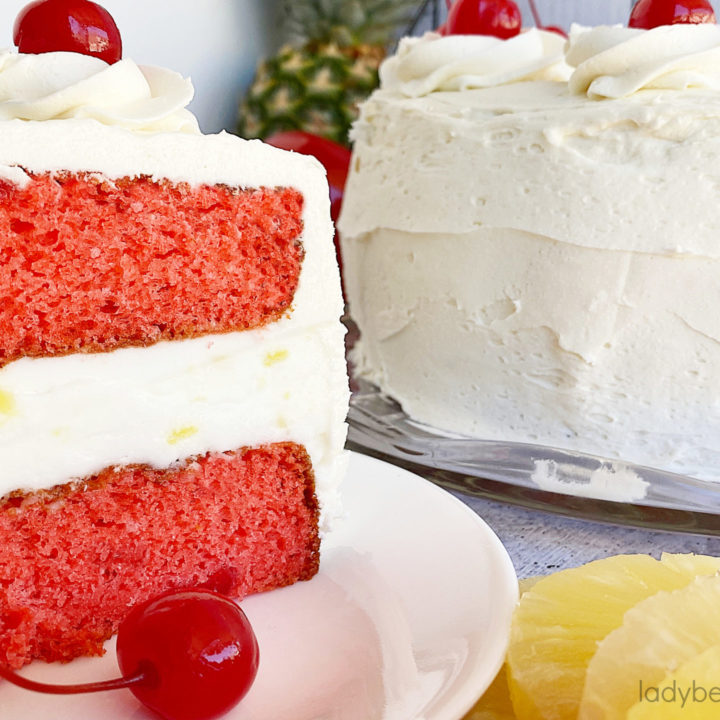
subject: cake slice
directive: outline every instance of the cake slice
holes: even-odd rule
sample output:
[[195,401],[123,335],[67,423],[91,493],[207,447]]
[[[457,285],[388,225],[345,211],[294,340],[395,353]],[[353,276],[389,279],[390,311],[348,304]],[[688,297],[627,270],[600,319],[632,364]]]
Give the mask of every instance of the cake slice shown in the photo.
[[97,653],[132,605],[168,588],[205,585],[238,597],[310,578],[318,569],[320,532],[337,511],[337,489],[344,467],[345,416],[348,394],[340,319],[342,303],[330,221],[327,185],[321,167],[311,159],[230,136],[175,132],[137,132],[85,118],[34,121],[15,119],[0,122],[0,606],[0,663],[17,668],[37,657],[50,661]]

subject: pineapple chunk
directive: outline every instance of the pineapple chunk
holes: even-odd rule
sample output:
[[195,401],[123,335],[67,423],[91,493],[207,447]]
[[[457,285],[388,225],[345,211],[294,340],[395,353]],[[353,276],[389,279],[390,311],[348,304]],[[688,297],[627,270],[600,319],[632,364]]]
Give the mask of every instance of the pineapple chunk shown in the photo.
[[[672,682],[672,674],[677,673],[682,680],[687,681],[686,674],[694,667],[691,661],[720,643],[720,576],[698,577],[685,588],[671,592],[660,592],[639,603],[627,612],[621,626],[609,634],[600,644],[588,667],[578,720],[626,720],[628,711],[640,702],[641,707],[633,712],[650,712],[653,718],[663,718],[672,708],[672,703],[658,702],[654,709],[646,710],[640,701],[649,688],[656,688],[665,681]],[[718,675],[709,676],[703,689],[718,685]],[[706,675],[704,662],[713,658],[707,657],[697,661],[700,675]],[[710,702],[714,707],[716,717],[720,714],[717,703]],[[701,709],[693,704],[695,710]]]
[[649,687],[644,688],[642,698],[628,711],[627,720],[716,720],[719,711],[720,689],[717,685],[720,674],[720,646],[716,645],[681,665],[676,672],[669,675],[657,688]]
[[700,556],[665,556],[660,562],[646,555],[628,555],[603,559],[578,568],[559,572],[541,580],[521,598],[513,621],[508,658],[510,692],[518,720],[577,720],[586,672],[600,642],[610,633],[621,625],[626,612],[637,604],[661,591],[672,591],[688,586],[697,575],[715,573],[720,569],[720,559]]

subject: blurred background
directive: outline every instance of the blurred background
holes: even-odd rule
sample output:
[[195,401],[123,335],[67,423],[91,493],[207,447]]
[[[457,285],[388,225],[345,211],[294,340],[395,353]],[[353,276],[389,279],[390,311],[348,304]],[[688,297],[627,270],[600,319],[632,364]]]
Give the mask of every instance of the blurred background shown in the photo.
[[[632,0],[538,0],[537,5],[543,21],[547,25],[557,25],[567,29],[572,22],[588,25],[626,23],[633,4]],[[531,18],[527,0],[516,0],[525,18]]]
[[[273,55],[285,40],[284,15],[280,0],[99,0],[112,13],[122,34],[125,54],[139,63],[165,66],[192,77],[197,94],[191,106],[205,132],[236,129],[238,105],[254,78],[258,61]],[[543,24],[568,28],[573,21],[588,25],[627,22],[631,0],[536,0]],[[0,5],[0,47],[12,47],[12,27],[16,14],[27,4],[25,0],[1,0]],[[432,29],[434,13],[442,22],[446,14],[445,0],[435,0],[428,3],[422,16],[415,25],[414,33]],[[533,24],[527,0],[517,0],[527,25]],[[324,0],[324,5],[333,10],[356,0]],[[395,34],[402,34],[411,23],[401,21]],[[411,9],[421,10],[424,3],[418,0]],[[303,0],[295,0],[294,6],[303,6]],[[409,1],[398,0],[397,4],[407,6]]]

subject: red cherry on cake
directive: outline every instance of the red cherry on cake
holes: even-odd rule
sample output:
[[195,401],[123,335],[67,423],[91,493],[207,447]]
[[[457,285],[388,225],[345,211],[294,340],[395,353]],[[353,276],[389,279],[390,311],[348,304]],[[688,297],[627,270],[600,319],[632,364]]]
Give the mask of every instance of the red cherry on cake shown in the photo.
[[60,51],[75,52],[99,58],[112,65],[122,58],[122,43],[119,31],[111,15],[99,5],[89,0],[36,0],[24,8],[16,18],[13,36],[14,42],[20,52],[34,54]]
[[520,11],[516,3],[511,0],[456,0],[450,8],[445,26],[445,34],[452,35],[491,35],[503,39],[507,39],[519,35],[522,25],[522,20]]
[[644,29],[651,29],[663,25],[712,23],[716,22],[715,14],[711,4],[706,0],[638,0],[633,7],[629,22],[629,27]]
[[117,640],[117,655],[123,677],[115,680],[77,685],[51,685],[30,680],[0,666],[0,677],[29,690],[55,694],[85,693],[127,688],[145,705],[167,720],[213,720],[225,714],[247,694],[257,674],[259,659],[257,640],[246,616],[234,602],[210,590],[198,589],[167,592],[133,608],[120,625]]

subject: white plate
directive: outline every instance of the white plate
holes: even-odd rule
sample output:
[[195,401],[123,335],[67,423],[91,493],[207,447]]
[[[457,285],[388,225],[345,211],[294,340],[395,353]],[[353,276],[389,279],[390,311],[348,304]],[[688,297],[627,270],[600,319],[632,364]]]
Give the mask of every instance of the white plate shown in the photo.
[[[232,720],[458,720],[489,685],[504,659],[511,613],[517,598],[517,580],[509,556],[493,532],[477,515],[449,494],[409,472],[362,455],[352,454],[349,474],[342,488],[346,516],[325,540],[320,573],[309,582],[246,599],[242,604],[257,634],[262,660],[256,682],[242,703],[226,717]],[[127,691],[60,697],[35,694],[4,683],[0,684],[0,718],[32,720],[143,720],[152,718]],[[103,659],[81,659],[65,665],[34,663],[22,672],[30,678],[58,683],[83,682],[118,676],[112,640]]]
[[719,535],[720,496],[718,481],[705,481],[612,457],[612,449],[608,448],[608,458],[575,451],[525,443],[475,438],[456,434],[418,422],[409,417],[395,400],[364,379],[352,378],[353,392],[350,403],[348,446],[400,465],[434,479],[439,485],[465,494],[524,505],[530,508],[590,519],[676,532]]

